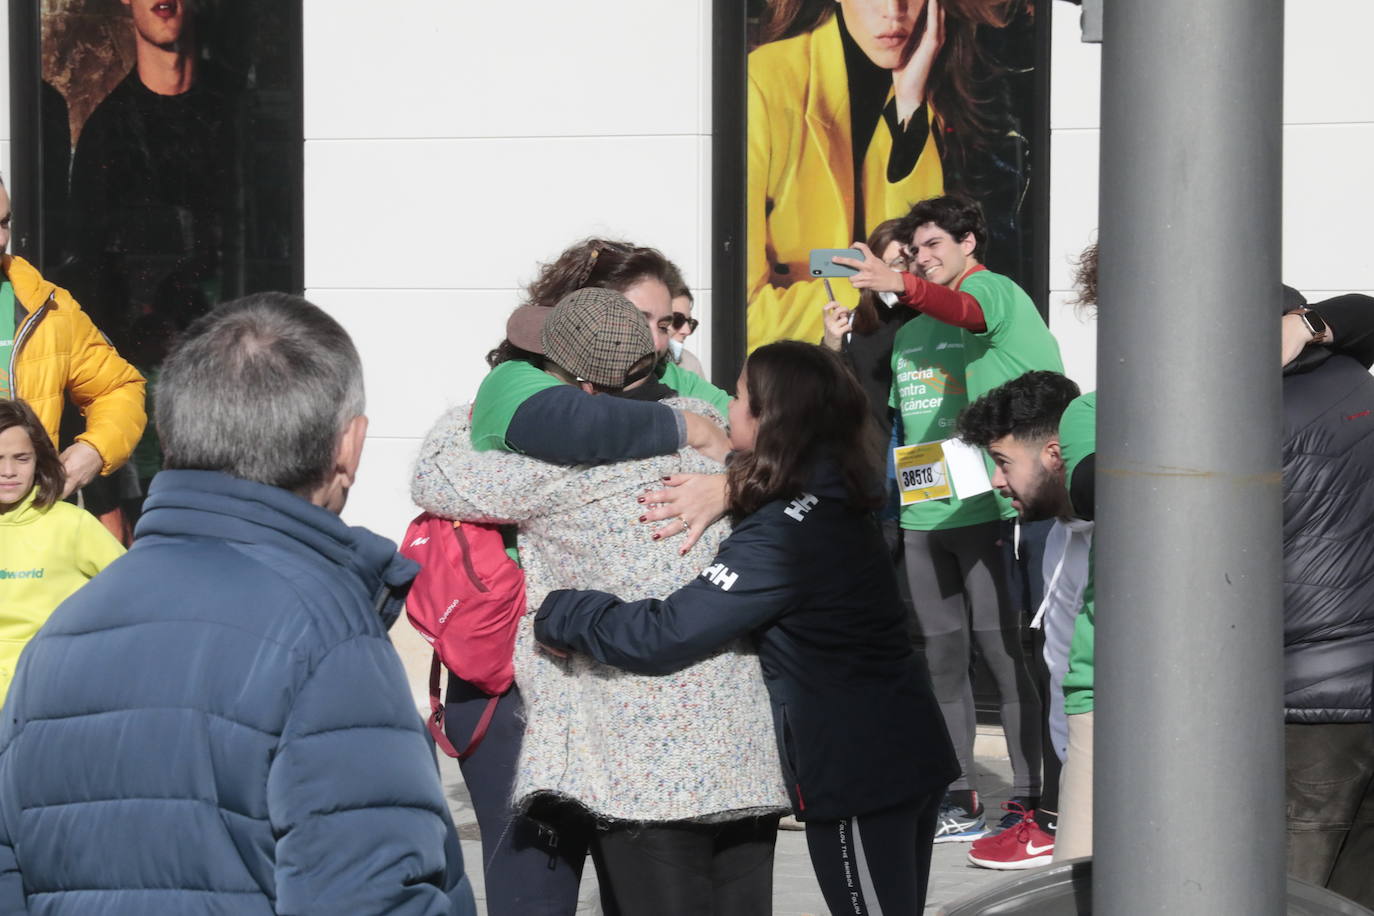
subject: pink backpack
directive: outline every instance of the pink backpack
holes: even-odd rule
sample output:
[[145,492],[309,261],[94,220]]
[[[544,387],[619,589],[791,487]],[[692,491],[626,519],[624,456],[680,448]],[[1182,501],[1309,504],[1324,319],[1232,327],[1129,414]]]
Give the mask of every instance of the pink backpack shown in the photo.
[[[499,699],[513,683],[513,652],[518,624],[526,609],[526,585],[523,570],[507,553],[499,526],[481,523],[451,521],[423,512],[409,524],[399,552],[422,566],[406,600],[408,620],[434,649],[429,682],[431,714],[426,723],[437,744],[450,756],[463,760],[472,754],[485,735]],[[440,680],[443,667],[490,695],[489,701],[465,749],[458,751],[444,733],[444,710]]]

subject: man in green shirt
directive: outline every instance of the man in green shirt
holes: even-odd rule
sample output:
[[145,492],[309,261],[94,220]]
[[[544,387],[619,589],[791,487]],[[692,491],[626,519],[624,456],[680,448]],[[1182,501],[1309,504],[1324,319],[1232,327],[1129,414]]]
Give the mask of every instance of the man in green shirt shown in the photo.
[[[963,498],[949,491],[936,495],[907,487],[901,516],[906,564],[919,629],[935,688],[965,774],[953,783],[937,829],[936,842],[974,841],[988,832],[973,780],[974,705],[969,671],[971,642],[975,640],[999,690],[1001,715],[1013,768],[1012,800],[1028,811],[1038,804],[1041,787],[1041,704],[1021,647],[1021,613],[1010,596],[1005,545],[1011,541],[1010,521],[1016,514],[1009,502],[990,491]],[[905,218],[902,235],[910,239],[912,272],[894,270],[859,242],[864,261],[838,257],[835,262],[856,268],[851,285],[893,295],[922,314],[901,328],[894,342],[892,407],[898,414],[900,433],[894,446],[936,446],[954,437],[957,416],[970,400],[1030,370],[1063,371],[1058,346],[1028,295],[1010,279],[982,266],[988,231],[978,203],[949,195],[918,202]],[[915,482],[944,467],[939,449],[907,453],[906,472]],[[1001,825],[1009,826],[1021,817],[1013,813]]]

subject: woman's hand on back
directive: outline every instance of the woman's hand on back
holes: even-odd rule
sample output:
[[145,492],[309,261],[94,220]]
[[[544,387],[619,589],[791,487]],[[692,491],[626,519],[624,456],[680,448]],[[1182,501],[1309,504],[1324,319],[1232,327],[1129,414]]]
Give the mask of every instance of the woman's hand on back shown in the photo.
[[727,510],[726,487],[726,474],[679,474],[664,478],[665,488],[645,493],[638,501],[648,507],[640,518],[640,522],[651,523],[666,521],[671,523],[655,530],[652,536],[656,541],[684,533],[688,536],[678,553],[685,554],[697,543],[705,529],[722,517]]

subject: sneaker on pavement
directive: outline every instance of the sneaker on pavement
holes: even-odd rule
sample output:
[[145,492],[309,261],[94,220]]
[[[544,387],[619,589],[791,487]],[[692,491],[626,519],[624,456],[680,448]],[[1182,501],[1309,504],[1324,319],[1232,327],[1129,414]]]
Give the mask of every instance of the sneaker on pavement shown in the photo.
[[987,831],[984,813],[981,804],[977,811],[971,814],[962,807],[946,803],[941,806],[938,817],[934,843],[969,842],[976,840],[986,835]]
[[1013,797],[1001,806],[1005,812],[998,824],[989,829],[988,836],[994,836],[1017,825],[1030,813],[1034,810],[1028,799],[1023,797]]
[[1047,833],[1035,822],[1034,812],[1022,810],[1022,818],[1016,825],[994,836],[987,837],[973,844],[970,848],[968,859],[974,865],[995,870],[1022,870],[1050,864],[1053,859],[1055,837]]

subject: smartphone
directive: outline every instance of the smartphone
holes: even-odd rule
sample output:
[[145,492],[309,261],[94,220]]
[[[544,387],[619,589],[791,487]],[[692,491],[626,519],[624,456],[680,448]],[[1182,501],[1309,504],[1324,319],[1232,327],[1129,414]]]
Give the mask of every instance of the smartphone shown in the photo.
[[815,277],[848,277],[858,273],[857,269],[832,262],[832,258],[838,256],[850,258],[861,261],[865,258],[863,253],[856,249],[813,249],[810,253],[810,276]]

